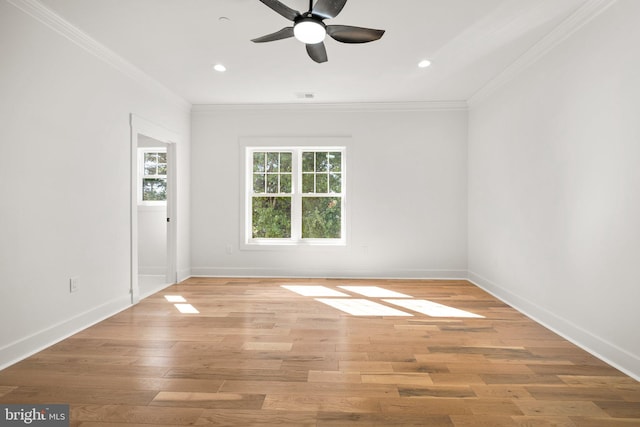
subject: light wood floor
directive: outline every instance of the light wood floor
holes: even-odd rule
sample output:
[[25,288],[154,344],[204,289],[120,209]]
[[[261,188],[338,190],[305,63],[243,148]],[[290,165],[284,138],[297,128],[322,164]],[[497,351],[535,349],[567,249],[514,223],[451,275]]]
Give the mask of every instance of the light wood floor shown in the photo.
[[[0,372],[0,403],[70,403],[72,426],[224,425],[228,426],[277,425],[304,426],[592,426],[597,427],[640,426],[640,383],[582,351],[466,281],[428,281],[205,279],[194,278],[173,286],[131,308]],[[346,293],[350,299],[367,299],[402,311],[413,316],[354,316],[280,286],[285,285],[323,286]],[[397,307],[377,297],[366,298],[337,287],[341,285],[376,286],[480,315],[485,318],[433,317]],[[198,310],[200,314],[180,314],[164,295],[179,295]]]

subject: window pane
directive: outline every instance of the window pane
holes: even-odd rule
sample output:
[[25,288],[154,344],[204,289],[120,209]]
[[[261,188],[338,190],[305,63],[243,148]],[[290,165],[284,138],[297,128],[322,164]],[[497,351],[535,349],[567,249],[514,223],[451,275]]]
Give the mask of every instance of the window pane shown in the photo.
[[278,193],[278,174],[267,174],[266,191],[268,193]]
[[281,174],[280,177],[280,193],[291,193],[292,191],[292,175],[290,174]]
[[328,153],[324,152],[317,152],[316,154],[315,171],[318,172],[326,172],[328,167]]
[[252,205],[252,236],[255,238],[291,238],[291,197],[254,197]]
[[338,152],[331,152],[333,153],[329,153],[329,167],[330,171],[335,172],[341,172],[342,153]]
[[160,152],[162,153],[157,153],[158,157],[158,163],[167,163],[167,159],[166,154],[165,152]]
[[304,152],[302,158],[302,164],[303,162],[302,171],[305,172],[313,172],[315,163],[314,157],[314,153],[312,152]]
[[256,193],[264,193],[265,191],[265,185],[266,183],[264,174],[254,174],[253,177],[253,192]]
[[266,167],[266,171],[269,172],[278,172],[279,166],[279,153],[275,153],[271,152],[267,154]]
[[165,164],[158,164],[157,171],[157,175],[166,175],[167,173],[167,165]]
[[302,238],[341,238],[341,198],[337,197],[303,197],[302,202]]
[[166,179],[147,179],[143,179],[143,192],[142,197],[143,201],[166,201]]
[[337,173],[331,173],[329,176],[329,192],[334,193],[341,193],[341,174]]
[[316,193],[328,193],[328,175],[326,174],[316,174]]
[[265,153],[263,152],[254,152],[253,155],[253,171],[256,172],[264,172],[265,170]]
[[145,153],[144,156],[144,174],[147,175],[156,175],[157,169],[157,153]]
[[302,192],[305,193],[314,193],[315,191],[315,187],[314,180],[315,174],[311,173],[304,173],[302,176],[303,181],[302,184]]
[[280,172],[292,172],[292,153],[286,152],[282,152],[284,153],[280,153]]

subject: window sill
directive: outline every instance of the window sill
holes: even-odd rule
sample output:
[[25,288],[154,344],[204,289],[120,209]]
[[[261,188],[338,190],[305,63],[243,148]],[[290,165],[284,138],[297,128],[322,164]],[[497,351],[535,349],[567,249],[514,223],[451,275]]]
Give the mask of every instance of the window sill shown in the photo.
[[254,251],[299,250],[339,249],[347,246],[346,241],[342,239],[335,239],[337,240],[325,241],[314,240],[294,241],[285,241],[261,240],[242,243],[240,247],[241,250]]

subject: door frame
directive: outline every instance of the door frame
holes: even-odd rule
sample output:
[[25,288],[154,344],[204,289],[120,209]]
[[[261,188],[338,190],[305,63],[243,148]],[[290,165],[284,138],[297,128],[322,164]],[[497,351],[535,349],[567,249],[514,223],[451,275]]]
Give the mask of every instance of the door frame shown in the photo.
[[177,229],[176,202],[177,198],[176,173],[176,146],[180,140],[180,135],[132,113],[130,117],[131,158],[130,203],[130,251],[131,255],[130,264],[130,284],[131,304],[137,304],[140,300],[140,293],[138,277],[138,160],[138,136],[142,135],[167,144],[167,200],[166,211],[168,220],[167,225],[167,277],[170,282],[177,282]]

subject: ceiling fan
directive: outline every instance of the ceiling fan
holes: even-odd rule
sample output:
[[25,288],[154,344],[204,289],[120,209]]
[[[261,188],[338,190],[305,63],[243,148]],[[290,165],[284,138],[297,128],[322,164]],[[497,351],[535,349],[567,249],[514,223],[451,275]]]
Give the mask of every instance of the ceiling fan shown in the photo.
[[342,25],[326,25],[323,21],[327,19],[334,18],[339,14],[345,5],[347,0],[319,0],[313,6],[313,0],[309,0],[309,10],[303,14],[289,7],[277,0],[259,0],[273,10],[294,23],[292,27],[286,27],[278,31],[252,40],[256,43],[269,42],[294,37],[305,44],[308,55],[317,63],[322,63],[328,61],[324,40],[327,34],[334,39],[343,43],[365,43],[380,39],[385,31],[381,30]]

